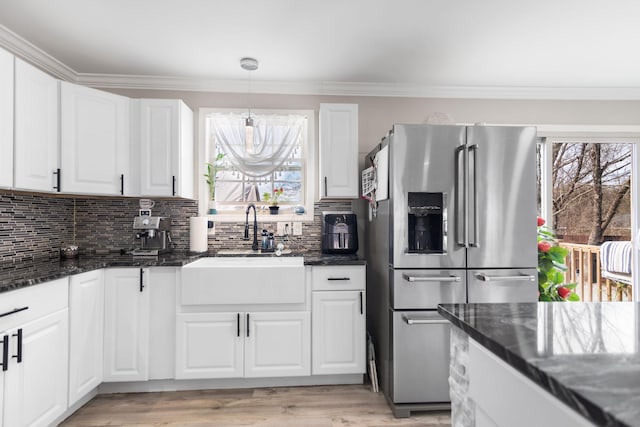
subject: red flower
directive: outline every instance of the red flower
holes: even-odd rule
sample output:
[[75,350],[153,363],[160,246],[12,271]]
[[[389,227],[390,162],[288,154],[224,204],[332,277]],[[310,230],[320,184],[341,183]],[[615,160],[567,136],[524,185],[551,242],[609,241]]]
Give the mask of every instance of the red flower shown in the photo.
[[552,245],[548,242],[546,241],[542,241],[538,243],[538,250],[542,252],[547,252],[550,250],[551,246]]
[[538,227],[542,226],[546,223],[545,219],[541,217],[537,217],[537,225]]
[[571,292],[571,290],[565,287],[559,287],[557,290],[560,297],[564,299],[568,297]]

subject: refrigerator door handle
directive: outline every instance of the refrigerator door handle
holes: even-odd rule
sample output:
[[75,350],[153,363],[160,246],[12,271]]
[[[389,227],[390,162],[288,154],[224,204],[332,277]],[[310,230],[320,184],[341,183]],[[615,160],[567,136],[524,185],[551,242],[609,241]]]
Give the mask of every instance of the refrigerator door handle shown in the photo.
[[403,274],[404,279],[409,282],[460,282],[461,278],[457,276],[450,276],[446,277],[438,276],[411,276],[407,274]]
[[478,145],[474,144],[469,146],[468,151],[473,154],[473,170],[472,181],[473,189],[472,193],[473,201],[473,205],[472,209],[473,213],[473,240],[469,246],[478,248],[480,247],[479,242],[479,218],[477,198],[477,159]]
[[[468,156],[467,147],[463,145],[456,148],[456,162],[455,185],[455,208],[456,212],[455,216],[456,226],[456,241],[459,246],[467,248],[468,246],[468,217],[467,213],[468,193]],[[463,158],[462,175],[462,180],[460,180],[460,159],[461,153]],[[461,186],[462,188],[462,207],[459,203]]]
[[478,273],[474,276],[481,281],[487,282],[490,281],[535,281],[535,275],[528,275],[524,274],[509,276],[495,276],[487,275],[483,273]]
[[416,318],[412,318],[407,316],[403,316],[403,320],[409,325],[433,324],[447,324],[449,320],[443,319],[432,319]]

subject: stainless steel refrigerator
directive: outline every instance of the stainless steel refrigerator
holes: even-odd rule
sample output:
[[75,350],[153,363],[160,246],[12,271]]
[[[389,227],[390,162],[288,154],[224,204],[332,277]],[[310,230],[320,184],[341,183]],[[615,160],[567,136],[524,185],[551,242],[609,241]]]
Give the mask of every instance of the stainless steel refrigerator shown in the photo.
[[364,165],[374,167],[380,191],[388,185],[388,198],[376,201],[377,206],[368,223],[366,237],[368,312],[368,330],[372,335],[378,359],[381,386],[396,417],[407,417],[412,411],[447,408],[449,404],[449,325],[437,312],[437,304],[444,303],[484,302],[524,302],[537,300],[537,274],[535,156],[535,127],[458,126],[450,125],[395,125],[381,144],[366,157]]

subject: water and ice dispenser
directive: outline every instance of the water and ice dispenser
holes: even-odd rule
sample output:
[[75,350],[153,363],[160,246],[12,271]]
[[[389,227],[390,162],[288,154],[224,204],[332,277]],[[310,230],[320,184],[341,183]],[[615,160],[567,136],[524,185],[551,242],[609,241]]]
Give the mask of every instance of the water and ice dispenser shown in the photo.
[[446,253],[446,231],[447,227],[446,202],[446,194],[441,192],[408,192],[408,253]]

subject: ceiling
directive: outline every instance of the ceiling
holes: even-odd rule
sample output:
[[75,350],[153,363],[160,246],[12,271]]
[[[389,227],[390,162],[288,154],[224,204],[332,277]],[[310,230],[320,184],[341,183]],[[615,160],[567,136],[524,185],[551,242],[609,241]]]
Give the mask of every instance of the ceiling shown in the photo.
[[[1,0],[0,5],[0,25],[4,26],[0,43],[12,51],[29,50],[16,40],[22,38],[63,64],[48,61],[77,81],[98,86],[153,87],[198,90],[246,91],[250,79],[256,91],[287,93],[346,93],[371,95],[470,96],[477,94],[564,94],[569,97],[604,97],[640,99],[640,3],[636,0],[597,1],[593,0],[314,0]],[[243,56],[257,57],[261,65],[256,72],[243,71],[238,64]]]

